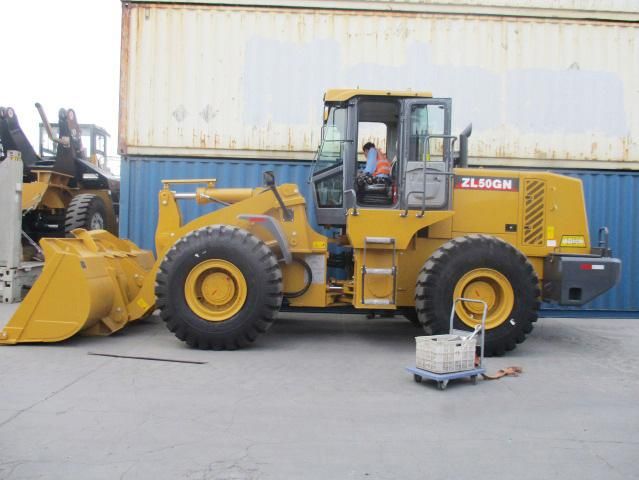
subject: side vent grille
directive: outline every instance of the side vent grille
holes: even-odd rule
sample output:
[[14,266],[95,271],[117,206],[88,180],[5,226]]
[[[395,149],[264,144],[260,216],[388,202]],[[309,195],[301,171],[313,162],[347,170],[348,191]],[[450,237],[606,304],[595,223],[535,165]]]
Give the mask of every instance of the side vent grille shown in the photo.
[[524,182],[524,199],[523,244],[533,246],[544,246],[545,211],[545,182],[540,180],[532,179],[526,179]]

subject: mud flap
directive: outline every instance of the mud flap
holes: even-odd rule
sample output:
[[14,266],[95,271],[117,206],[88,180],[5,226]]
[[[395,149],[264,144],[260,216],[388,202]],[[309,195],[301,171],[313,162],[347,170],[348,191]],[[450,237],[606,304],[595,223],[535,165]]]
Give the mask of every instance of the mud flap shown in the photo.
[[82,229],[72,231],[75,238],[62,239],[46,238],[41,240],[41,246],[44,252],[45,260],[43,271],[11,319],[0,333],[0,344],[11,344],[31,342],[58,342],[77,334],[90,335],[108,335],[123,328],[126,324],[142,316],[130,314],[129,305],[138,293],[146,277],[153,267],[154,259],[151,252],[140,249],[130,241],[120,239],[103,230],[89,232]]

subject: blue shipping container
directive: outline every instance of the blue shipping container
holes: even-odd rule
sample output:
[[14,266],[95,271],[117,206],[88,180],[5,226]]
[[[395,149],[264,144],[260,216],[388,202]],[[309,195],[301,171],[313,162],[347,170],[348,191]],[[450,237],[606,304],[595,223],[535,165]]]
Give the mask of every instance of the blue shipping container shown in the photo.
[[[121,173],[122,177],[120,221],[120,235],[133,241],[141,247],[147,249],[154,249],[154,235],[157,222],[157,194],[161,187],[161,179],[218,178],[218,187],[256,187],[262,185],[262,173],[267,170],[274,171],[278,183],[296,183],[309,202],[309,219],[315,225],[315,217],[310,198],[308,181],[311,163],[304,161],[285,161],[148,157],[127,157],[122,159]],[[579,310],[544,305],[545,315],[583,315],[584,311],[600,316],[628,316],[639,317],[639,289],[633,279],[639,277],[639,253],[635,248],[639,234],[639,172],[563,170],[557,172],[581,179],[584,187],[591,237],[594,244],[600,226],[608,226],[610,230],[610,242],[614,255],[622,259],[622,279],[619,285]],[[183,220],[188,221],[218,207],[213,205],[199,207],[194,201],[182,201]],[[189,186],[177,186],[178,191],[189,190]]]

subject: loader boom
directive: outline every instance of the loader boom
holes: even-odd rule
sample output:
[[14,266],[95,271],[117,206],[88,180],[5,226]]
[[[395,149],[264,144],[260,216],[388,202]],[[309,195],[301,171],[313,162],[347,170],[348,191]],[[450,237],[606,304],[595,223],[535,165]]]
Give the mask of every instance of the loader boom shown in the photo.
[[[159,214],[155,240],[158,258],[135,299],[128,305],[131,318],[139,318],[147,314],[155,303],[155,276],[165,254],[176,241],[194,231],[213,225],[236,225],[256,235],[275,250],[281,258],[284,250],[291,254],[328,256],[328,239],[311,228],[306,215],[306,201],[295,184],[287,184],[277,187],[285,206],[293,212],[293,219],[285,222],[283,212],[272,192],[268,188],[244,189],[217,189],[210,187],[198,188],[192,196],[185,197],[170,190],[169,186],[175,182],[169,180],[164,182],[165,187],[159,192]],[[194,199],[199,203],[226,201],[228,205],[221,209],[209,213],[183,225],[178,201],[182,198]],[[322,306],[326,304],[326,294],[324,285],[314,284],[307,293],[309,302]],[[289,284],[294,285],[304,284],[303,272],[299,272],[295,265],[282,265],[285,272],[290,269]],[[267,226],[266,217],[270,218],[269,223],[277,225],[284,234],[279,240]],[[210,184],[210,179],[202,182]]]

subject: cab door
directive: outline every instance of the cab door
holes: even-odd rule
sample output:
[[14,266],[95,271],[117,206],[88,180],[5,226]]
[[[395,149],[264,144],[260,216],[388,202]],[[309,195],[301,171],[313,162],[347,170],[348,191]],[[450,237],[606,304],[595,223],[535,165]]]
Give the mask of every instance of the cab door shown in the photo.
[[451,99],[441,98],[439,99],[408,99],[403,102],[402,109],[401,158],[399,186],[400,198],[400,209],[448,209],[450,193],[450,172],[452,172],[452,158],[453,136],[451,136]]

